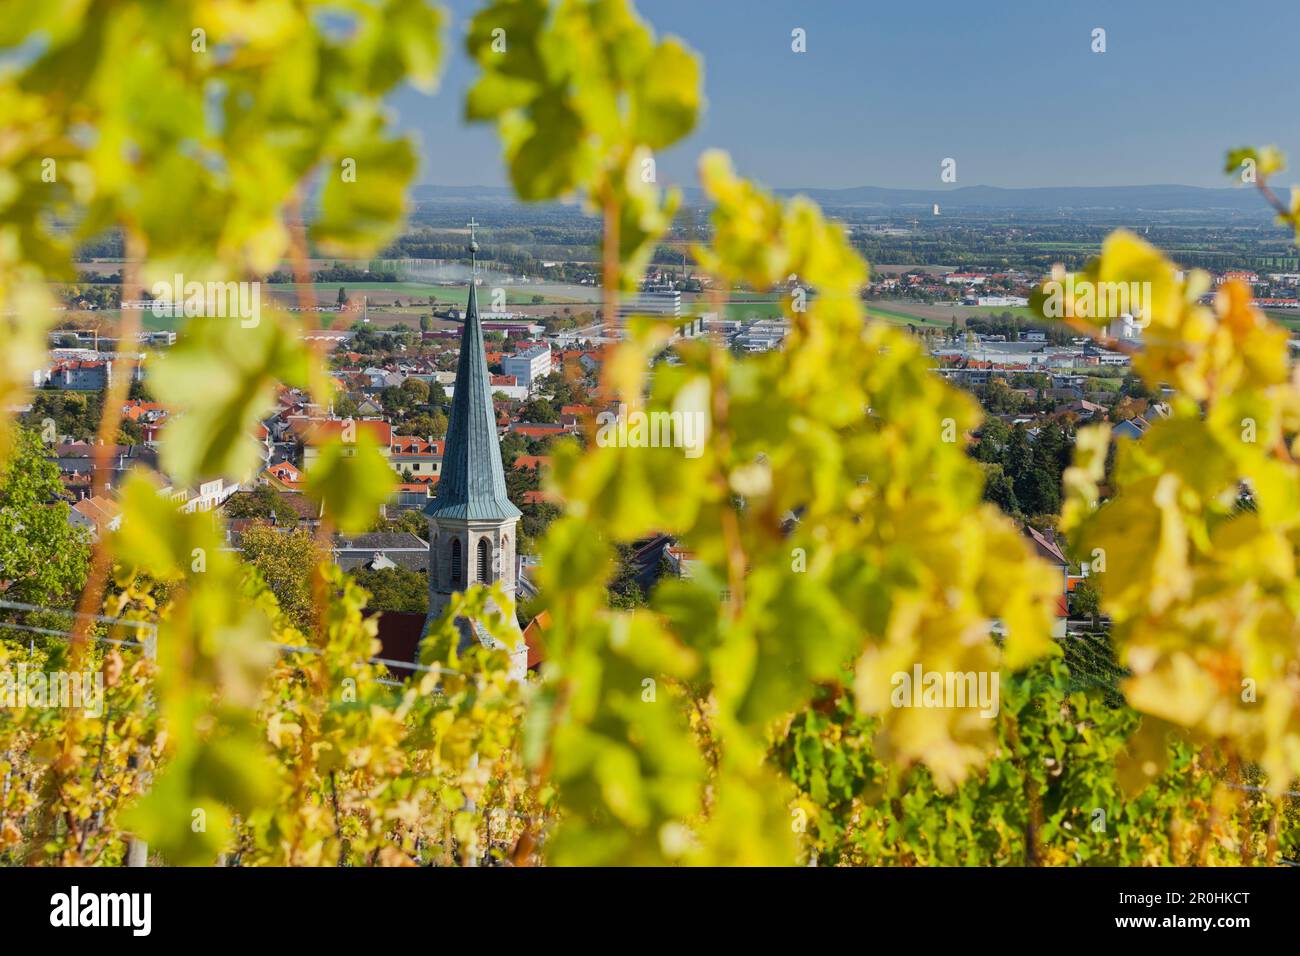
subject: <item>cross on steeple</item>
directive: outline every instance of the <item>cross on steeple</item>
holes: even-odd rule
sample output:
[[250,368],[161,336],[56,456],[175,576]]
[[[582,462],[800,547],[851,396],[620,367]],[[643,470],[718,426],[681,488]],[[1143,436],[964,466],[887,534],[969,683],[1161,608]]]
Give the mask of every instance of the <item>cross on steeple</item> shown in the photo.
[[477,275],[477,262],[476,255],[479,247],[476,238],[475,228],[477,224],[472,216],[468,224],[470,235],[469,250],[471,255],[472,267],[472,275]]

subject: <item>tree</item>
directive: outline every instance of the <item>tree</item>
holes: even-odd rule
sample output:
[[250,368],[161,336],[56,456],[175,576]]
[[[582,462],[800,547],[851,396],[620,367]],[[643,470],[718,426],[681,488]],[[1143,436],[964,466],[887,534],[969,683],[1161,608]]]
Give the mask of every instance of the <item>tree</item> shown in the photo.
[[544,399],[535,397],[523,403],[519,411],[520,419],[525,422],[544,423],[554,423],[559,421],[559,415],[552,403]]
[[139,445],[145,442],[143,426],[137,420],[124,419],[119,426],[117,438],[117,443],[125,445]]
[[400,388],[407,398],[408,407],[420,406],[428,403],[430,396],[430,385],[419,378],[409,377],[402,382]]
[[300,515],[282,496],[269,485],[257,485],[249,491],[232,495],[223,506],[225,513],[232,518],[248,518],[273,519],[279,527],[291,528],[299,523]]
[[510,431],[506,433],[501,439],[500,445],[503,464],[507,473],[513,470],[515,459],[520,455],[528,453],[528,441],[526,437],[517,432]]
[[151,402],[156,401],[149,388],[147,382],[144,378],[132,378],[128,391],[128,398],[133,401]]
[[1011,480],[1022,503],[1030,498],[1030,472],[1034,464],[1033,451],[1025,428],[1020,424],[1011,429],[1007,442],[1004,447],[1002,459],[1004,469]]
[[348,573],[350,577],[370,593],[368,607],[378,611],[398,611],[409,614],[423,614],[429,611],[429,586],[427,577],[405,568],[359,568]]
[[279,602],[281,608],[293,625],[305,632],[311,631],[314,612],[311,584],[315,566],[328,560],[328,555],[317,546],[310,532],[304,530],[282,531],[268,525],[251,525],[240,534],[240,546],[244,559],[255,567]]
[[541,486],[541,480],[539,470],[535,468],[514,468],[513,464],[505,474],[508,497],[517,505],[523,508],[524,495],[528,492],[540,490]]
[[24,424],[38,432],[44,430],[46,420],[53,421],[57,437],[66,436],[72,440],[88,441],[94,438],[102,411],[102,394],[97,392],[69,392],[51,389],[40,389],[32,396],[32,408],[23,417]]
[[1076,585],[1070,595],[1070,610],[1073,616],[1081,617],[1089,619],[1094,630],[1099,627],[1100,605],[1100,597],[1089,581],[1085,580]]
[[632,563],[633,551],[631,544],[619,543],[616,547],[616,573],[607,585],[610,607],[626,610],[645,606],[646,599],[636,579],[636,566]]
[[1000,507],[1004,513],[1013,516],[1020,515],[1022,510],[1011,481],[1000,464],[988,462],[984,464],[985,470],[984,498]]
[[359,414],[359,407],[357,403],[349,393],[341,392],[335,396],[333,405],[334,409],[334,413],[337,417],[345,419],[352,418],[356,418]]
[[402,426],[405,433],[428,438],[441,438],[446,436],[448,423],[446,414],[440,409],[435,408],[431,413],[414,415],[408,418]]
[[403,510],[394,518],[380,518],[371,529],[373,531],[395,533],[408,532],[427,541],[429,533],[428,523],[422,512],[414,510]]
[[1000,418],[989,416],[982,424],[977,441],[972,450],[972,455],[979,461],[987,463],[998,463],[1002,461],[1003,451],[1010,436],[1010,430]]
[[336,300],[336,305],[341,308],[345,307],[348,301],[348,297],[345,287],[340,286],[337,293]]
[[83,587],[91,558],[87,530],[71,524],[57,465],[47,457],[46,450],[35,431],[20,427],[14,430],[10,454],[0,475],[0,583],[0,592],[9,600],[39,605],[67,606]]
[[520,537],[519,548],[521,553],[537,553],[537,544],[542,538],[551,524],[564,513],[559,506],[550,502],[537,502],[529,504],[518,504],[523,514],[520,524]]

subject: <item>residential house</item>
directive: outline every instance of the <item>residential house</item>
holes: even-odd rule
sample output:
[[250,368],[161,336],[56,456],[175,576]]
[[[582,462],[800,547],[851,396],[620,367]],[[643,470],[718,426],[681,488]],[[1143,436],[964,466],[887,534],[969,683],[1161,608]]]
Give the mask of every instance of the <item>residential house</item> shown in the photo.
[[92,539],[97,539],[101,533],[116,531],[121,527],[122,514],[120,506],[112,499],[102,496],[94,496],[81,499],[72,506],[69,513],[69,523],[76,527],[86,528]]

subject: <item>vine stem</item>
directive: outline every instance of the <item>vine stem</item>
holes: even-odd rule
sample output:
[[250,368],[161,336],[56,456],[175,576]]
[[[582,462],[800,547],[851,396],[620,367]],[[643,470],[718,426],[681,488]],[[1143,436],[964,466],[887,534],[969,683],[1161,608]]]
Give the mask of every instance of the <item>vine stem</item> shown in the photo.
[[1295,218],[1289,207],[1278,198],[1265,177],[1257,177],[1256,188],[1273,209],[1286,221],[1294,223]]
[[[140,328],[139,310],[122,308],[119,326],[119,353],[125,356],[122,362],[123,369],[112,380],[106,390],[92,458],[93,463],[92,494],[98,496],[104,495],[114,445],[120,425],[121,414],[137,364],[133,350]],[[94,544],[90,569],[77,606],[78,616],[75,620],[69,646],[70,667],[77,670],[96,614],[101,610],[108,573],[112,563],[112,541],[102,528]],[[139,288],[139,263],[146,253],[143,241],[133,229],[127,228],[125,232],[125,248],[126,258],[120,295],[123,303],[136,295]]]
[[1022,746],[1018,720],[1012,716],[1007,723],[1007,735],[1013,761],[1019,768],[1024,777],[1023,791],[1028,807],[1028,816],[1024,828],[1026,866],[1041,866],[1043,859],[1040,838],[1042,807],[1038,789],[1032,775],[1032,769],[1023,762],[1021,755]]
[[1283,798],[1283,795],[1270,799],[1271,811],[1267,834],[1266,855],[1267,865],[1276,866],[1278,861],[1279,841],[1279,824]]
[[[306,228],[302,209],[301,190],[294,193],[287,206],[290,238],[289,251],[297,291],[296,295],[301,315],[308,315],[313,304],[310,292],[311,278],[307,254]],[[329,390],[325,372],[324,342],[318,340],[311,343],[312,360],[309,364],[310,390],[317,399],[323,399]],[[328,601],[324,576],[319,563],[314,570],[312,585],[318,632],[323,637]],[[323,557],[330,553],[333,525],[322,512],[315,534],[315,542]]]
[[[621,265],[619,253],[619,220],[621,208],[608,171],[600,190],[602,217],[602,282],[604,286],[602,328],[607,332],[618,323],[619,292]],[[536,792],[543,790],[549,780],[554,759],[553,730],[564,717],[571,693],[570,678],[565,674],[559,681],[550,718],[551,734],[548,738],[545,750],[534,774]],[[530,820],[526,824],[510,855],[512,865],[519,867],[531,866],[537,850],[540,826]],[[618,396],[623,401],[639,401],[639,396]],[[616,170],[620,166],[614,163],[609,169]],[[609,393],[609,388],[602,388],[603,392]]]
[[[733,621],[739,620],[743,613],[745,598],[744,591],[747,559],[735,509],[731,504],[732,495],[725,466],[731,455],[731,444],[727,427],[729,423],[729,399],[724,364],[720,351],[711,344],[709,350],[712,425],[710,430],[715,451],[715,466],[713,482],[721,497],[720,524],[726,550],[730,616]],[[716,314],[722,315],[725,302],[722,284],[714,277],[712,299]]]
[[619,254],[621,208],[608,177],[601,191],[602,197],[603,229],[602,236],[602,279],[604,287],[604,308],[603,325],[608,329],[617,327],[620,295],[620,276],[621,266]]
[[[120,422],[121,411],[137,364],[131,348],[135,346],[140,326],[139,310],[123,308],[118,333],[119,352],[127,357],[121,363],[122,371],[112,379],[106,390],[92,455],[92,495],[101,496],[107,488],[107,475]],[[68,668],[80,671],[90,633],[103,602],[109,570],[112,565],[112,542],[106,528],[100,530],[94,543],[86,581],[79,597],[68,647]],[[65,774],[57,765],[50,767],[42,788],[43,798],[27,862],[32,865],[45,855],[44,849],[53,827],[52,806],[65,804]],[[125,232],[125,259],[120,297],[124,303],[138,291],[138,264],[147,252],[136,230],[126,227]],[[80,735],[81,717],[73,710],[62,727],[59,736],[63,753],[67,754]],[[63,814],[70,838],[79,846],[83,839],[71,810],[67,809]]]

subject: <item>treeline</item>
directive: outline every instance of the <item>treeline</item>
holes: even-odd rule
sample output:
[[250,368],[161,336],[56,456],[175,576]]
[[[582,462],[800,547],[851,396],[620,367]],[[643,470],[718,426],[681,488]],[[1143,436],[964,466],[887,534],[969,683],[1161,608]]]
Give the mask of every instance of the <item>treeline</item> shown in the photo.
[[981,336],[1004,335],[1007,341],[1018,341],[1022,333],[1030,331],[1044,332],[1049,343],[1056,345],[1067,345],[1077,334],[1062,324],[1023,318],[1010,311],[987,316],[967,319],[966,328]]
[[[337,262],[330,266],[312,271],[311,280],[316,283],[351,282],[399,282],[401,278],[395,264],[386,264],[378,260],[373,260],[368,268],[349,266]],[[265,281],[275,284],[296,282],[296,278],[290,270],[276,270],[267,275]]]
[[[567,230],[543,227],[535,231],[524,229],[493,229],[493,242],[486,242],[480,237],[479,261],[496,263],[525,274],[540,274],[542,267],[534,253],[519,243],[527,243],[532,246],[555,243],[565,246],[588,246],[587,236]],[[466,237],[429,227],[424,227],[405,234],[392,242],[381,255],[386,259],[398,259],[402,258],[462,261],[467,258]],[[510,236],[516,236],[520,242],[502,241]]]
[[125,249],[123,237],[119,231],[114,230],[93,239],[86,240],[77,248],[74,258],[78,261],[98,258],[117,259],[125,259]]
[[88,283],[65,286],[59,290],[60,299],[67,305],[76,308],[91,308],[99,310],[120,308],[121,290],[120,284],[112,285],[102,282],[86,282]]

